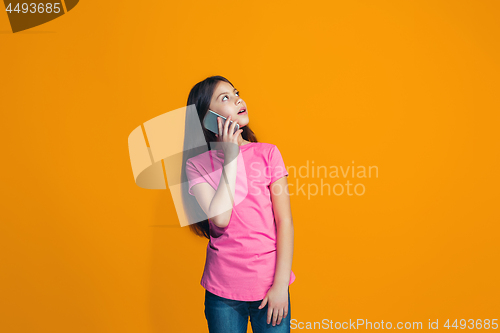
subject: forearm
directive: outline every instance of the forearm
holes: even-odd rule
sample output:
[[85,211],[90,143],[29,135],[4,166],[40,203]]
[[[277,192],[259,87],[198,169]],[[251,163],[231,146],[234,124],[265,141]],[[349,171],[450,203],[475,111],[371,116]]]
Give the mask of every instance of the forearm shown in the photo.
[[277,225],[277,256],[276,271],[274,279],[274,285],[285,286],[289,285],[292,263],[293,258],[294,238],[294,231],[293,222],[291,219],[286,221],[280,221]]
[[212,222],[217,226],[223,228],[228,225],[232,212],[235,193],[235,187],[237,171],[237,159],[229,158],[224,163],[219,182],[218,187],[209,207],[209,215]]

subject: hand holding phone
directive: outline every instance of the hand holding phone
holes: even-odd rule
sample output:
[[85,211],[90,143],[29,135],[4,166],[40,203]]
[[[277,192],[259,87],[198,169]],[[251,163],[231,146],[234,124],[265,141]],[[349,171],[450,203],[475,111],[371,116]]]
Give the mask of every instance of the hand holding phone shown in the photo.
[[[219,134],[219,129],[217,119],[218,117],[222,118],[222,126],[224,127],[225,122],[227,118],[210,110],[209,110],[206,115],[204,119],[204,127],[212,132],[217,135]],[[237,132],[239,129],[239,124],[236,124],[234,133],[233,134]],[[229,126],[231,126],[233,122],[231,120]]]
[[[239,155],[239,151],[238,138],[240,133],[244,130],[239,130],[239,124],[230,120],[228,123],[226,118],[210,110],[206,114],[204,121],[204,127],[216,134],[218,141],[215,146],[221,145],[223,150],[226,157],[232,158]],[[233,126],[234,128],[233,134],[229,134]],[[222,133],[219,136],[219,131]],[[218,122],[220,117],[220,123]]]

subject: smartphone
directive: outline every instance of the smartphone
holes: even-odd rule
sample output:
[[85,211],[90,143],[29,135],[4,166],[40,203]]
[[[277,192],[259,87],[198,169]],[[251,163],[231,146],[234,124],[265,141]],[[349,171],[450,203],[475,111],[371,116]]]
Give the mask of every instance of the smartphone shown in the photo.
[[[217,117],[221,117],[222,119],[222,126],[224,126],[226,119],[226,117],[225,117],[210,110],[209,110],[205,116],[203,124],[205,128],[218,135],[219,133],[217,118]],[[236,124],[235,129],[233,134],[237,131],[239,130],[239,124]],[[233,121],[229,124],[229,128],[232,125]]]

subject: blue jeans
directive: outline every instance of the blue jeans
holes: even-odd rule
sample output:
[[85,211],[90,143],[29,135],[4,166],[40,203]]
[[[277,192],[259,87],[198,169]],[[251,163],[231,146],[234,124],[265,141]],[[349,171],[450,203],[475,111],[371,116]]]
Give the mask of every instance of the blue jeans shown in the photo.
[[286,318],[282,318],[281,324],[272,326],[272,318],[270,324],[267,323],[268,302],[265,307],[259,310],[258,308],[263,300],[255,301],[241,301],[224,298],[205,290],[205,315],[208,325],[209,333],[246,333],[248,324],[249,315],[253,333],[271,332],[278,333],[290,333],[290,319],[291,315],[290,294],[288,289],[288,313]]

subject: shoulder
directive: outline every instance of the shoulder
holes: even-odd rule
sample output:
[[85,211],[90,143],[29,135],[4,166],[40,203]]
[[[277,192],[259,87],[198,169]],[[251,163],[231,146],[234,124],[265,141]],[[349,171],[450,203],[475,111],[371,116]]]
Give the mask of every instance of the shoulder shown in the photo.
[[261,142],[256,142],[254,143],[256,148],[257,149],[262,152],[266,152],[269,153],[275,149],[277,149],[277,146],[273,144],[269,143]]
[[187,159],[186,162],[187,165],[198,165],[203,164],[208,160],[210,160],[210,151],[206,151],[202,153]]
[[189,161],[197,161],[202,160],[208,156],[210,152],[209,150],[205,151],[186,160]]
[[277,146],[277,145],[269,143],[259,142],[258,145],[254,146],[257,148],[254,150],[258,151],[261,156],[270,163],[274,163],[277,160],[281,160],[282,156],[280,151]]
[[262,151],[266,152],[271,155],[277,152],[279,153],[280,151],[277,145],[269,143],[261,143],[262,145],[261,147]]

